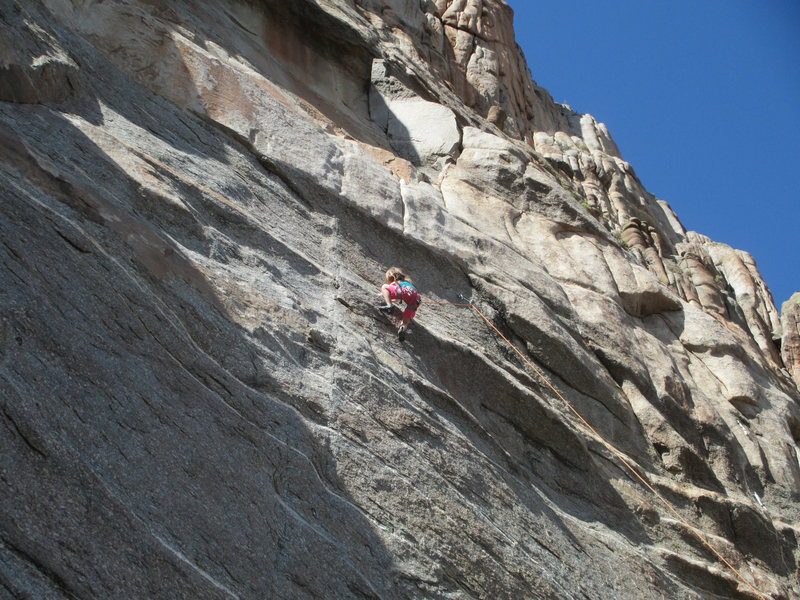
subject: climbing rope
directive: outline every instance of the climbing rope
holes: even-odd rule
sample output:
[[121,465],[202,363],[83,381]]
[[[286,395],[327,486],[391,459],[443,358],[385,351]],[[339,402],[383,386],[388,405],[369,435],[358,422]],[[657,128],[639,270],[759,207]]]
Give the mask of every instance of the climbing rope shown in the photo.
[[[468,302],[461,303],[439,302],[432,302],[426,301],[424,305],[432,305],[462,307],[469,307],[524,361],[539,378],[567,407],[594,436],[651,492],[655,495],[672,514],[699,540],[744,583],[762,600],[767,600],[766,596],[762,593],[739,572],[707,539],[701,532],[690,524],[665,497],[654,488],[629,462],[624,455],[602,436],[558,390],[532,361],[519,350],[491,321],[475,304]],[[467,300],[463,296],[459,295],[462,300]]]

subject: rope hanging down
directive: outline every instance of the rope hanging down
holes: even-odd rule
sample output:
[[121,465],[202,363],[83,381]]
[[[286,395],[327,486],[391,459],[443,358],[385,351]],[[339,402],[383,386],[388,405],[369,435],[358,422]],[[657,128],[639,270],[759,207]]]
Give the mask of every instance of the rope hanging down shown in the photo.
[[539,368],[512,343],[476,305],[468,301],[463,295],[459,294],[459,298],[465,301],[461,303],[439,302],[425,302],[426,305],[432,305],[462,307],[469,307],[522,359],[539,378],[567,407],[594,436],[651,492],[655,495],[668,510],[704,545],[735,574],[738,579],[744,583],[762,600],[768,600],[766,596],[751,583],[713,546],[701,532],[690,524],[665,497],[654,488],[629,462],[622,453],[606,440],[552,384]]

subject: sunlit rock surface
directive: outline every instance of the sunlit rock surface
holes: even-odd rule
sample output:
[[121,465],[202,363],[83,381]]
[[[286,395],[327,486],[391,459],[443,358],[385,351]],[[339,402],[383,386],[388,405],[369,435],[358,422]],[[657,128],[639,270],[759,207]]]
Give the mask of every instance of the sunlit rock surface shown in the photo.
[[[176,0],[0,0],[0,274],[0,418],[0,598],[522,598],[663,599],[758,598],[792,599],[800,593],[797,577],[800,483],[797,306],[787,302],[780,317],[751,256],[684,229],[668,205],[647,192],[601,122],[556,103],[532,81],[513,36],[511,9],[500,0],[319,0],[193,3]],[[426,299],[404,345],[375,308],[383,271],[394,264],[408,269]],[[672,514],[470,308],[433,304],[458,301],[462,293],[549,379],[562,396],[740,572],[739,579]]]
[[[796,382],[800,383],[800,293],[796,292],[787,302],[783,303],[782,310],[782,355],[787,369]],[[796,433],[800,434],[800,430]]]

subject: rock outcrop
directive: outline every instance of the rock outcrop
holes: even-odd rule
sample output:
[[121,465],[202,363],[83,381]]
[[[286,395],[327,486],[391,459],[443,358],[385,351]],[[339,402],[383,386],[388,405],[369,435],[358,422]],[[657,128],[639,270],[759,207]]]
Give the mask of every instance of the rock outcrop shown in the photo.
[[[511,9],[501,0],[276,0],[191,3],[175,0],[0,0],[0,417],[0,598],[455,598],[786,599],[796,597],[800,502],[800,397],[797,388],[797,302],[786,303],[781,320],[751,256],[684,229],[668,205],[647,192],[603,125],[558,103],[533,82],[513,37]],[[400,264],[415,278],[425,301],[404,345],[375,308],[383,271]],[[555,394],[471,309],[457,306],[463,293],[554,386]],[[621,454],[682,517],[677,519],[618,459]],[[693,527],[739,572],[733,573],[695,536]],[[603,444],[562,400],[567,400],[616,451]]]
[[796,382],[800,385],[800,293],[795,293],[790,299],[783,304],[781,309],[782,327],[782,357],[788,371]]

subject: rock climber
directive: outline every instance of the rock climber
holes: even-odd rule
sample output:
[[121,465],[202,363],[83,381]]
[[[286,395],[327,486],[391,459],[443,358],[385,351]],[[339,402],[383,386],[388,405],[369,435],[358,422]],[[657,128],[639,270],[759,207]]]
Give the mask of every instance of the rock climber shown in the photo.
[[421,296],[407,275],[399,267],[392,267],[385,273],[385,282],[381,288],[381,294],[384,300],[384,305],[380,306],[379,310],[385,313],[390,313],[394,306],[392,301],[402,301],[405,305],[402,315],[402,320],[398,330],[398,337],[402,342],[405,338],[409,322],[413,320],[421,303]]

